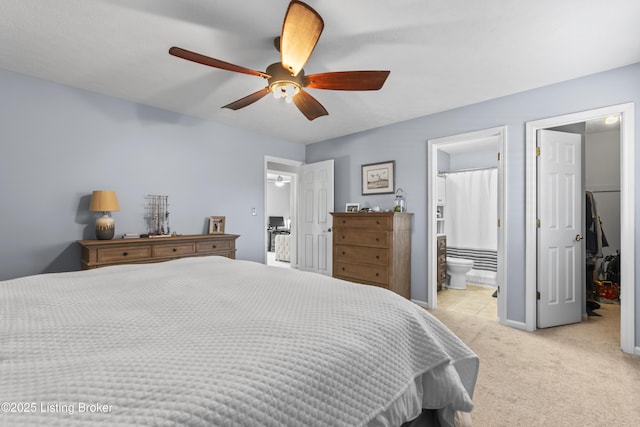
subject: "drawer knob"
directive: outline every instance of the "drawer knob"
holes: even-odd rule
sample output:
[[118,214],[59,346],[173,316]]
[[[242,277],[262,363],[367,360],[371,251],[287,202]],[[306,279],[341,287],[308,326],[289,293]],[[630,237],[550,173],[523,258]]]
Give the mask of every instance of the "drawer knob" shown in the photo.
[[378,255],[376,255],[376,259],[380,259],[380,256]]
[[379,277],[379,273],[376,273],[376,277]]
[[378,238],[376,238],[376,241],[378,242],[381,240]]
[[378,220],[376,220],[376,224],[379,225],[380,223],[380,221]]
[[128,252],[124,251],[126,252],[123,252],[123,256],[128,256]]
[[214,243],[212,246],[213,249],[216,249],[217,247]]
[[346,255],[346,252],[344,251],[343,250],[342,255]]
[[177,252],[177,248],[174,247],[172,250],[173,252]]

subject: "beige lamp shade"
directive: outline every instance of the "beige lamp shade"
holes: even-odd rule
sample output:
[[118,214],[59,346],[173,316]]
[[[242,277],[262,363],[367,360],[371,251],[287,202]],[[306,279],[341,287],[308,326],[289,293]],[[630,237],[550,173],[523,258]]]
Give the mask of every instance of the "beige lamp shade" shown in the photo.
[[108,191],[96,190],[98,191],[93,191],[92,196],[90,203],[89,210],[95,212],[105,212],[118,211],[120,210],[119,205],[115,191]]

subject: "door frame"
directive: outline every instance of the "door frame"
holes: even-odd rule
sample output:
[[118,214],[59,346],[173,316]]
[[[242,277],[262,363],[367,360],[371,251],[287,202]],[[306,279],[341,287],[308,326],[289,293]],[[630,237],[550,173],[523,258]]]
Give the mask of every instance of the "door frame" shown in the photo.
[[[294,168],[296,169],[296,175],[297,175],[297,169],[305,162],[289,159],[281,158],[265,155],[264,160],[263,183],[264,181],[263,197],[264,201],[263,212],[264,212],[263,219],[264,238],[263,249],[263,263],[267,265],[267,254],[269,242],[268,237],[266,232],[268,227],[267,199],[268,189],[268,182],[267,177],[268,171],[280,171],[290,174],[295,173],[290,170],[284,169],[280,170],[276,168],[269,168],[269,163],[273,163]],[[297,262],[298,262],[296,239],[298,224],[297,225],[298,209],[298,185],[296,176],[292,180],[290,191],[291,195],[290,213],[291,221],[290,255],[291,259],[291,268],[298,268]]]
[[634,169],[635,159],[635,134],[634,130],[635,114],[634,103],[626,103],[538,120],[526,122],[525,144],[526,148],[526,209],[525,290],[525,328],[529,331],[536,331],[537,319],[536,301],[537,279],[537,229],[536,225],[537,209],[537,192],[536,137],[538,130],[581,122],[613,115],[620,115],[620,169],[621,231],[621,251],[624,255],[621,259],[621,292],[624,296],[621,301],[621,312],[620,327],[622,352],[640,355],[640,348],[635,348],[635,258],[635,173]]
[[427,263],[428,269],[427,292],[427,308],[437,308],[437,267],[436,263],[437,245],[436,232],[437,228],[436,219],[436,185],[438,171],[437,164],[437,152],[439,146],[492,137],[498,137],[498,145],[497,152],[500,156],[498,163],[498,207],[497,212],[500,223],[498,229],[497,254],[497,274],[496,281],[499,288],[498,297],[498,310],[497,317],[500,323],[508,324],[506,317],[506,305],[508,289],[505,279],[507,275],[507,267],[504,261],[507,248],[507,183],[506,177],[507,173],[507,159],[506,152],[507,126],[501,126],[492,128],[428,140],[427,155],[427,209],[428,214],[427,229]]

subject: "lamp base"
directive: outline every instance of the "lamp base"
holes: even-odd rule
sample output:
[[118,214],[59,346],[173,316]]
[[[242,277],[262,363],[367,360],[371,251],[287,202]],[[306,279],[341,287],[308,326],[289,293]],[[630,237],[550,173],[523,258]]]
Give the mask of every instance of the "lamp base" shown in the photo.
[[96,220],[96,238],[100,240],[109,240],[113,239],[115,232],[115,220],[106,214]]

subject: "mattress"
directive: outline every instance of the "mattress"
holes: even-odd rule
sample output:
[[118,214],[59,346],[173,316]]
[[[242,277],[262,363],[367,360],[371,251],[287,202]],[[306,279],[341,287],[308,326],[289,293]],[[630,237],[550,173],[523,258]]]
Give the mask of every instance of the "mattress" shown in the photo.
[[307,273],[221,257],[198,257],[144,265],[122,265],[78,272],[38,275],[0,282],[0,403],[0,425],[140,425],[293,426],[397,426],[418,416],[423,408],[436,408],[441,425],[453,425],[454,411],[471,411],[479,358],[443,324],[417,305],[387,290]]

